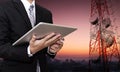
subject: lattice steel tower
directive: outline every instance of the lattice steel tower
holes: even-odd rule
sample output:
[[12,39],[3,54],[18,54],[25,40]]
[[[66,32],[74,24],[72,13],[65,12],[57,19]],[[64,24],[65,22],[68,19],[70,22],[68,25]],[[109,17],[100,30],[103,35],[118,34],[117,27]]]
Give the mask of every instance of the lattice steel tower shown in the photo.
[[110,7],[110,5],[108,5],[108,1],[110,3],[111,0],[91,0],[91,7],[90,22],[91,23],[90,28],[90,37],[89,52],[89,64],[90,70],[88,71],[93,72],[98,72],[100,71],[96,71],[98,67],[102,72],[110,72],[110,66],[109,68],[110,64],[108,64],[112,61],[119,61],[120,63],[120,57],[119,50],[117,42],[116,30],[114,30],[115,25],[111,17],[111,12],[109,11]]

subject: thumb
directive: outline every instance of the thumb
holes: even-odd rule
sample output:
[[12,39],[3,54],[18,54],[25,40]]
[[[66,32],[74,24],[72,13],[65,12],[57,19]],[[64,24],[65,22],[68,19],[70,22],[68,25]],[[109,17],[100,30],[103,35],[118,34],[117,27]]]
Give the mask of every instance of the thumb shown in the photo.
[[31,40],[29,41],[34,42],[35,42],[36,38],[36,37],[33,33]]

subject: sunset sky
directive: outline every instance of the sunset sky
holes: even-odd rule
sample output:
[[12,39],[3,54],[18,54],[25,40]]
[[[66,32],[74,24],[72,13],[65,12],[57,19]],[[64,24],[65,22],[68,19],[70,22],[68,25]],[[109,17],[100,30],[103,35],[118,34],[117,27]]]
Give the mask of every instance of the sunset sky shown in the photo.
[[[39,4],[44,7],[48,9],[52,12],[53,16],[53,18],[54,24],[58,24],[71,26],[79,28],[78,29],[78,30],[72,33],[65,37],[65,40],[64,45],[60,52],[58,54],[56,58],[61,59],[65,59],[70,58],[75,60],[88,59],[89,48],[90,34],[90,24],[89,20],[90,16],[90,1],[92,0],[39,0]],[[119,26],[120,13],[119,15],[120,10],[119,7],[120,0],[114,0],[114,3],[112,0],[114,10],[113,8],[111,11],[111,12],[114,11],[114,15],[117,19],[116,20],[116,24],[117,22]]]
[[39,3],[42,6],[48,9],[52,12],[53,16],[53,18],[54,24],[58,24],[70,26],[77,27],[78,29],[74,32],[65,37],[65,40],[63,48],[61,49],[56,58],[63,59],[64,57],[64,59],[68,58],[77,59],[81,59],[81,58],[83,59],[87,57],[88,57],[89,47],[89,32],[90,26],[89,28],[90,24],[89,22],[90,8],[90,0],[62,0],[40,0]]

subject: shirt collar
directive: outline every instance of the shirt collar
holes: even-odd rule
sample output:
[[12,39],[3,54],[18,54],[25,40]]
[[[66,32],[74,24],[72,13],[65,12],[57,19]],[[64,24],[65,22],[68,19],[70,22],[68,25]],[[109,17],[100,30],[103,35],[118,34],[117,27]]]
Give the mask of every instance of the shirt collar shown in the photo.
[[35,7],[35,0],[32,1],[34,2],[30,3],[26,0],[21,0],[21,1],[23,4],[26,10],[27,9],[28,10],[30,6],[30,5],[34,5]]

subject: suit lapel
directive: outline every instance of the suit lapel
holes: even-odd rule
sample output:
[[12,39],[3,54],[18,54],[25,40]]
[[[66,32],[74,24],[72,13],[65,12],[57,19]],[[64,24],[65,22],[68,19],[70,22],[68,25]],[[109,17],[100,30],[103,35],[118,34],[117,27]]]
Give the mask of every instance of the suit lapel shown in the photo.
[[25,26],[26,24],[27,28],[31,29],[32,27],[29,19],[26,11],[21,1],[19,0],[13,0],[13,1],[15,5],[15,7],[21,15],[24,20],[26,22]]
[[[53,23],[52,21],[52,17],[49,13],[48,15],[47,13],[48,12],[44,10],[46,9],[44,9],[38,5],[36,5],[36,23],[43,22]],[[44,12],[45,12],[46,12],[45,14]]]
[[38,5],[36,5],[36,24],[38,24],[38,23],[43,21],[42,14],[43,14],[41,10],[40,12],[40,9]]

